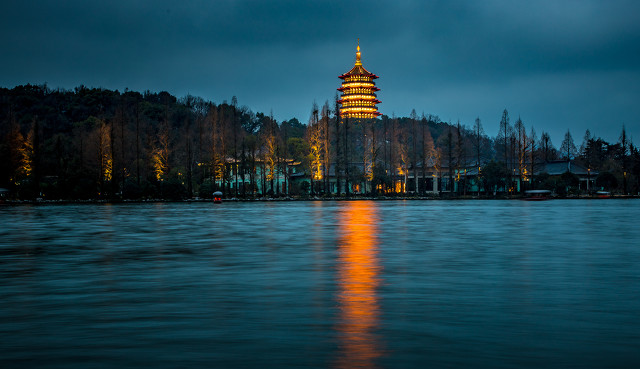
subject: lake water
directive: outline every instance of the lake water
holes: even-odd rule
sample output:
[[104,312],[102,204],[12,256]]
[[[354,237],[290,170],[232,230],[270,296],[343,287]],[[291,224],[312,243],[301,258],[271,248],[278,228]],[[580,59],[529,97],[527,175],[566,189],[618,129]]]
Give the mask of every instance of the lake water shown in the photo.
[[640,368],[640,200],[556,200],[541,202],[479,201],[378,201],[223,203],[187,203],[0,206],[0,368],[104,368],[123,367],[175,368],[196,367],[221,368],[515,368]]

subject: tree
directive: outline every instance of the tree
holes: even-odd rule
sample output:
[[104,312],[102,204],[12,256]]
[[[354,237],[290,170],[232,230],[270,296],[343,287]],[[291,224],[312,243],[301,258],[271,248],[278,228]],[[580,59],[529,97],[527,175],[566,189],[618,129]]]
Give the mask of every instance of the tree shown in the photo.
[[341,148],[342,148],[340,140],[341,138],[341,134],[340,130],[341,126],[341,117],[339,103],[339,98],[337,94],[335,96],[334,106],[335,140],[335,164],[336,186],[336,192],[338,196],[341,194],[341,167],[340,163],[342,162],[341,153]]
[[529,144],[530,148],[529,153],[529,162],[530,168],[529,172],[530,178],[530,183],[533,189],[535,182],[535,167],[537,159],[536,148],[536,143],[537,139],[535,129],[531,127],[529,138]]
[[520,117],[519,117],[516,123],[514,128],[516,136],[517,144],[518,175],[521,187],[523,183],[523,176],[526,175],[527,169],[527,161],[529,146],[529,141],[526,134],[526,129]]
[[367,119],[362,121],[362,134],[363,166],[363,178],[366,188],[366,183],[373,185],[372,182],[374,174],[374,169],[376,165],[377,155],[375,132],[375,128],[374,123]]
[[508,147],[509,149],[509,138],[511,134],[511,128],[509,124],[509,115],[507,109],[504,109],[500,123],[500,132],[503,146],[504,150],[504,159],[505,169],[508,173],[508,183],[512,182],[511,181],[510,175],[511,170],[509,162]]
[[312,111],[307,132],[307,138],[309,145],[309,165],[311,186],[310,188],[312,197],[316,192],[318,186],[313,184],[323,179],[323,158],[324,146],[323,128],[318,119],[318,105],[314,102],[312,107]]
[[630,141],[627,136],[625,127],[623,124],[622,130],[619,141],[620,147],[620,157],[621,165],[623,173],[623,193],[627,195],[627,180],[628,172],[627,159],[630,152],[630,145],[631,147]]
[[[433,158],[434,152],[434,143],[428,125],[428,121],[423,114],[421,119],[422,137],[422,177],[424,182],[426,175],[426,169],[429,160]],[[422,189],[422,193],[424,194],[426,190],[426,183],[424,183]]]
[[169,171],[169,161],[170,145],[169,130],[166,124],[163,124],[159,130],[155,146],[154,147],[152,157],[152,164],[154,171],[156,180],[160,181],[164,181]]
[[413,108],[410,115],[411,125],[412,156],[411,165],[413,169],[414,181],[414,190],[416,194],[418,191],[418,186],[417,163],[417,157],[418,153],[417,146],[417,120],[418,120],[416,111]]
[[500,190],[505,188],[507,183],[505,179],[506,179],[509,174],[504,165],[495,161],[491,161],[484,166],[482,170],[481,180],[485,191],[490,193],[493,192],[494,194]]
[[605,171],[606,172],[602,172],[597,176],[596,181],[596,185],[601,187],[607,190],[612,190],[616,188],[617,188],[618,184],[616,177],[612,173]]
[[556,155],[556,151],[551,141],[550,135],[546,132],[542,132],[539,144],[542,155],[544,162],[548,162],[555,159]]
[[[266,181],[268,181],[270,185],[270,193],[274,194],[274,181],[276,176],[277,146],[277,141],[276,134],[277,123],[273,117],[273,113],[272,112],[267,120],[267,125],[263,129],[263,134],[262,138],[264,149],[264,154],[263,161],[265,166],[263,171]],[[263,186],[263,195],[266,187],[266,182]]]
[[395,142],[394,146],[398,152],[394,155],[398,160],[398,173],[402,178],[399,192],[404,193],[406,192],[406,186],[408,173],[408,169],[410,165],[408,129],[405,125],[400,125],[397,119],[394,122],[394,131],[397,135],[393,138]]
[[[463,134],[463,130],[461,126],[459,119],[456,128],[456,167],[458,183],[458,195],[463,188],[463,194],[466,195],[466,160],[466,151]],[[460,173],[464,170],[464,177],[461,181],[460,177]]]
[[330,118],[329,120],[330,109],[328,101],[325,101],[321,111],[321,117],[322,131],[324,140],[323,145],[323,166],[324,188],[326,193],[330,193],[330,187],[329,176],[331,164],[331,152],[330,148],[331,144],[330,135]]
[[484,131],[482,127],[480,117],[476,117],[473,129],[473,145],[474,151],[476,158],[476,167],[479,167],[481,164],[481,159],[482,139],[484,135]]
[[107,184],[111,182],[113,173],[113,152],[112,135],[109,133],[113,131],[110,126],[103,121],[99,127],[99,150],[100,174],[101,193],[105,190]]
[[564,139],[561,145],[560,150],[565,160],[571,160],[575,157],[577,153],[577,149],[575,145],[572,137],[569,130],[568,130],[565,135]]
[[448,176],[448,189],[449,193],[453,193],[453,173],[454,161],[453,146],[454,148],[453,141],[453,129],[451,124],[449,124],[446,135],[443,142],[446,149],[447,154]]

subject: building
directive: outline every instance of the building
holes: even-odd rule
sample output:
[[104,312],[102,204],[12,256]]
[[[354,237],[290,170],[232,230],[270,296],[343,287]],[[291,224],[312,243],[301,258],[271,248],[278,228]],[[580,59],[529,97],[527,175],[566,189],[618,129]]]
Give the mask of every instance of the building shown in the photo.
[[554,161],[545,162],[537,172],[536,175],[544,173],[548,174],[551,179],[556,180],[566,173],[570,173],[575,176],[578,182],[578,189],[586,191],[600,190],[601,188],[597,187],[595,183],[599,173],[576,163],[572,160],[558,160]]
[[378,99],[375,92],[381,90],[375,86],[374,80],[379,77],[365,69],[362,65],[360,47],[358,42],[355,65],[351,70],[338,77],[343,80],[341,87],[337,89],[342,93],[339,102],[340,106],[340,114],[342,118],[353,118],[366,119],[375,118],[381,115],[377,110],[376,104],[382,103]]

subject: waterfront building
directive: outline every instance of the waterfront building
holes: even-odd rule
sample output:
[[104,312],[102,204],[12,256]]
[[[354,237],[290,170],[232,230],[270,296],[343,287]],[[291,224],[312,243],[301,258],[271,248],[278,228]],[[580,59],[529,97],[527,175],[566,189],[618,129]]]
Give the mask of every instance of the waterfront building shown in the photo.
[[342,118],[351,118],[368,119],[375,118],[381,115],[378,111],[376,105],[382,102],[377,99],[376,92],[380,90],[375,84],[374,80],[380,77],[366,70],[362,65],[360,47],[358,42],[356,57],[355,67],[338,77],[343,80],[341,87],[337,89],[342,93],[339,102],[340,106],[340,114]]

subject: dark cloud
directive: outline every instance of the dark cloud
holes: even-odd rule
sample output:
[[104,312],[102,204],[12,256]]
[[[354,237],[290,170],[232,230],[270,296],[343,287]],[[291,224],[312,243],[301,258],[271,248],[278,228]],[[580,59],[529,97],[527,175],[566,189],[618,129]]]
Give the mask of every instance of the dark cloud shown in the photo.
[[332,99],[339,84],[337,76],[352,67],[356,38],[361,38],[364,65],[379,76],[381,111],[386,114],[408,115],[411,110],[439,115],[443,119],[470,124],[480,115],[489,134],[496,134],[500,113],[505,108],[539,131],[550,131],[557,145],[568,128],[578,138],[588,128],[609,140],[616,140],[623,123],[637,140],[640,136],[640,23],[636,20],[640,4],[634,1],[482,1],[478,2],[416,1],[383,2],[379,1],[334,2],[318,1],[165,1],[26,1],[0,5],[1,86],[48,82],[50,86],[69,88],[81,84],[111,88],[166,90],[179,96],[191,93],[218,102],[238,95],[239,101],[257,111],[272,112],[281,120],[294,116],[306,122],[312,102]]

